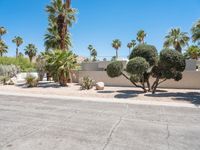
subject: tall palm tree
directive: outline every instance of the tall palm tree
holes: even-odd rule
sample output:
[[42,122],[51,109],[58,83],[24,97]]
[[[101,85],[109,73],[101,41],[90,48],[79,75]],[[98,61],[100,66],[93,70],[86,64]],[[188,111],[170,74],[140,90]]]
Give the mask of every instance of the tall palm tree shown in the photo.
[[0,27],[0,40],[1,40],[3,35],[7,33],[7,31],[4,27]]
[[137,41],[133,40],[127,44],[127,46],[129,49],[129,55],[130,57],[131,50],[135,47],[136,43],[136,42]]
[[29,44],[25,47],[24,51],[25,49],[25,55],[28,55],[30,62],[32,62],[33,57],[36,56],[37,52],[37,49],[34,44]]
[[89,44],[88,49],[90,53],[90,59],[91,61],[92,51],[94,49],[92,45],[90,45]]
[[56,29],[56,33],[58,34],[59,38],[59,44],[60,49],[64,50],[69,49],[69,45],[67,44],[66,43],[66,37],[70,37],[66,35],[68,35],[68,26],[70,27],[75,20],[75,16],[76,10],[72,8],[70,8],[71,0],[65,0],[65,2],[62,1],[64,0],[52,0],[51,4],[46,7],[46,11],[49,13],[49,20],[50,24],[53,23],[53,27],[57,28]]
[[193,26],[191,30],[192,32],[192,38],[193,42],[195,42],[199,41],[200,43],[200,20],[198,20]]
[[144,43],[144,39],[147,35],[144,30],[139,30],[137,34],[137,39],[139,43]]
[[169,48],[171,46],[181,53],[182,52],[182,48],[186,46],[187,44],[188,46],[189,39],[190,39],[187,32],[181,32],[180,28],[174,28],[167,34],[169,35],[165,36],[165,40],[164,45],[165,48]]
[[0,41],[0,56],[2,57],[4,53],[7,53],[7,49],[8,49],[7,45],[1,40]]
[[97,58],[97,53],[96,49],[93,49],[91,52],[91,57],[92,55],[93,59],[92,61],[96,61],[97,60],[96,56]]
[[116,59],[118,59],[118,50],[121,46],[122,44],[120,40],[119,39],[115,39],[114,41],[113,39],[112,46],[116,51]]
[[19,36],[15,36],[15,38],[11,41],[16,44],[16,59],[18,56],[19,51],[18,48],[21,47],[19,46],[23,44],[23,39]]

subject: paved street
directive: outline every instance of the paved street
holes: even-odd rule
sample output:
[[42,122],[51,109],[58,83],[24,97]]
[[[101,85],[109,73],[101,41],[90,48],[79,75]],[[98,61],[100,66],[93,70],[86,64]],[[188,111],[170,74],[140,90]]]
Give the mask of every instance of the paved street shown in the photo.
[[154,106],[130,104],[104,103],[99,102],[57,99],[43,98],[35,98],[15,96],[5,96],[0,96],[0,150],[200,150],[200,109],[198,108],[175,107],[163,106]]

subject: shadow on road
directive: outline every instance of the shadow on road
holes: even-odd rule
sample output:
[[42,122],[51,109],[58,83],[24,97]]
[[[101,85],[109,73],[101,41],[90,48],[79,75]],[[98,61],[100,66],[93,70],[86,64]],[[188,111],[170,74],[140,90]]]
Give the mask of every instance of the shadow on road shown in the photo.
[[143,91],[128,90],[121,90],[119,91],[115,91],[120,94],[117,94],[113,97],[118,98],[124,99],[136,97],[140,94],[143,94]]
[[200,105],[200,92],[187,92],[183,93],[181,92],[175,93],[170,92],[166,93],[162,93],[150,94],[145,94],[145,96],[152,97],[171,97],[172,100],[181,101],[187,101],[191,103],[196,105]]

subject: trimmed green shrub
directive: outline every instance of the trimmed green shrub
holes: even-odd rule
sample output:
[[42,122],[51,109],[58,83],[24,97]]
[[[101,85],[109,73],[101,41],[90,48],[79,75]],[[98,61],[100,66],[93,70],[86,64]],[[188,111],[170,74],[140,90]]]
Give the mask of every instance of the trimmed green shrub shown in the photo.
[[128,63],[126,67],[126,71],[131,74],[135,74],[140,75],[144,74],[148,69],[149,68],[149,64],[144,58],[140,57],[136,57],[132,59],[128,62]]
[[133,58],[138,57],[142,57],[148,62],[150,66],[156,65],[158,61],[158,55],[156,47],[152,45],[143,44],[139,44],[139,45],[135,47],[130,55],[129,59],[131,60]]
[[120,76],[122,74],[123,68],[123,63],[119,61],[115,61],[111,63],[107,66],[107,72],[108,76],[113,78],[116,77]]
[[81,81],[81,89],[83,90],[87,90],[91,89],[94,85],[94,81],[88,76],[86,76],[82,78]]

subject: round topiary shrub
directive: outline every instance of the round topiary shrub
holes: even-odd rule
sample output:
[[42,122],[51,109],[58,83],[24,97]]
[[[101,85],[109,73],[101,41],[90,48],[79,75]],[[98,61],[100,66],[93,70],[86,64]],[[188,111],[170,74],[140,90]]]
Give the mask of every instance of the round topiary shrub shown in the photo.
[[128,62],[128,63],[126,67],[126,71],[131,74],[138,74],[140,75],[144,73],[148,70],[149,66],[149,64],[144,58],[140,57],[136,57],[132,59]]
[[123,63],[119,61],[115,61],[111,63],[107,66],[106,72],[107,71],[108,76],[112,78],[117,77],[121,75],[123,70]]
[[160,56],[159,65],[163,67],[161,68],[176,70],[176,71],[180,71],[181,72],[185,70],[186,63],[185,60],[184,56],[179,52],[171,49],[165,49],[161,51]]
[[144,44],[140,44],[134,48],[129,58],[130,59],[132,59],[136,57],[142,57],[148,62],[150,66],[156,65],[158,61],[158,55],[156,47],[152,45]]

